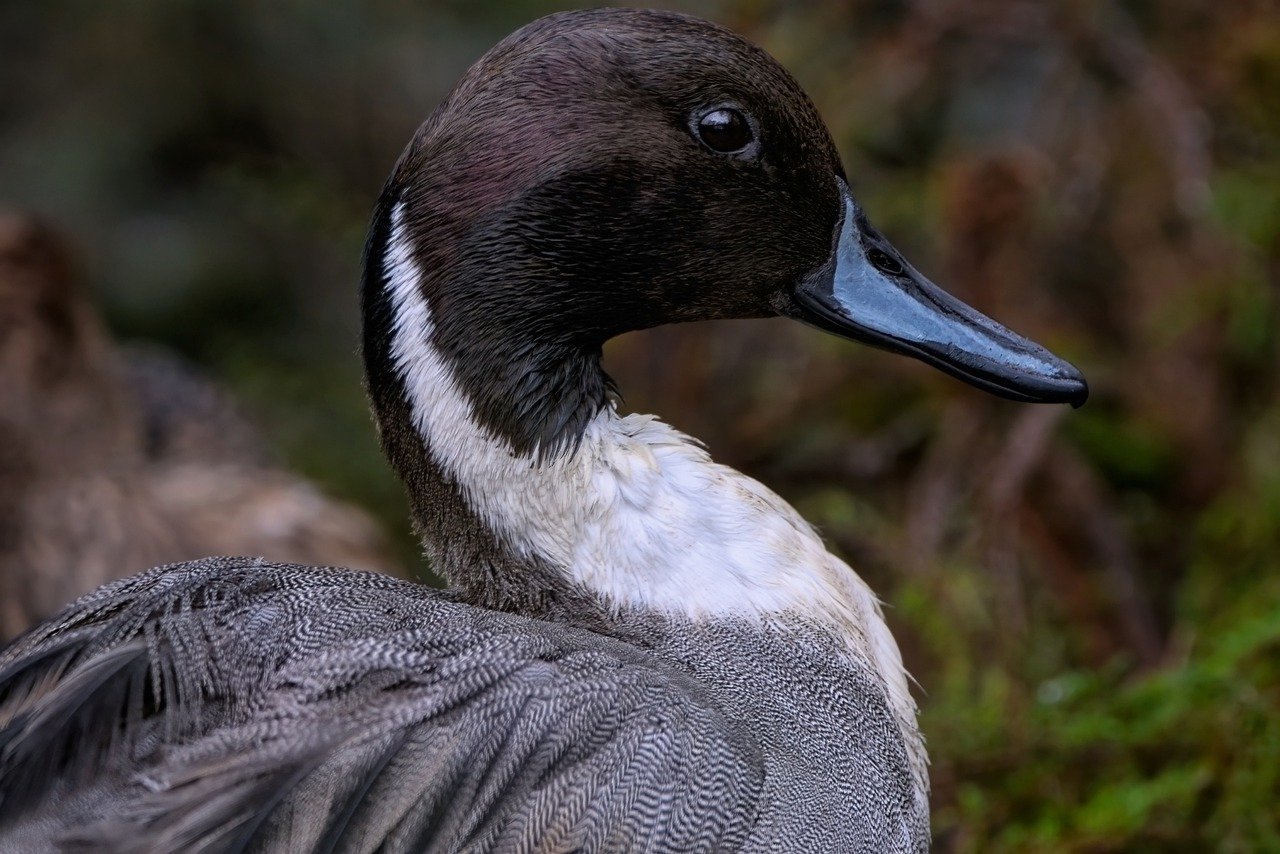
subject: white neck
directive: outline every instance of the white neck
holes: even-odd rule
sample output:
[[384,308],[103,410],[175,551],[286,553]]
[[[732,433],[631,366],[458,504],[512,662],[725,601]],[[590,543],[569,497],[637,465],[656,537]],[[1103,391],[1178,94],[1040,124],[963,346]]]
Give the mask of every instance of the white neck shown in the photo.
[[696,441],[647,414],[620,416],[610,404],[591,421],[577,449],[546,457],[517,455],[506,441],[489,433],[474,419],[471,404],[433,342],[434,324],[411,246],[401,226],[402,204],[392,212],[392,229],[385,260],[386,288],[394,309],[392,357],[402,375],[415,424],[436,464],[459,488],[472,513],[518,557],[536,557],[618,609],[630,607],[698,620],[725,617],[756,619],[802,618],[822,623],[847,640],[851,653],[881,677],[920,781],[926,761],[899,651],[884,621],[877,599],[855,572],[827,551],[820,538],[789,504],[755,480],[713,461]]

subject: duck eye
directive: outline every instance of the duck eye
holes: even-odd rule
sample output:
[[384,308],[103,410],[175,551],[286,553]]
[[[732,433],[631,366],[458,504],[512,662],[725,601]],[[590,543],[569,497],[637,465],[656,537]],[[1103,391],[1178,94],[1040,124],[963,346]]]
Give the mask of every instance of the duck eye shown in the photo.
[[754,136],[751,125],[742,112],[733,108],[721,107],[712,110],[704,114],[697,120],[696,129],[698,137],[707,147],[716,152],[728,154],[740,152],[753,142]]
[[901,275],[905,272],[900,261],[891,254],[873,246],[867,253],[867,260],[880,271],[889,275]]

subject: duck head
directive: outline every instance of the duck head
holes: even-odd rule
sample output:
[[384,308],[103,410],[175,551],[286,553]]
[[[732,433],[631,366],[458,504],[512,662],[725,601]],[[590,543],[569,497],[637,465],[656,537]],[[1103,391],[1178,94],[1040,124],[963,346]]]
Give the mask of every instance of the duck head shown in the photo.
[[388,297],[389,258],[411,261],[417,274],[413,285],[431,319],[430,342],[468,400],[475,418],[520,456],[572,447],[607,400],[608,380],[598,365],[602,343],[614,335],[666,323],[719,318],[791,317],[837,335],[914,356],[991,393],[1022,401],[1082,404],[1088,390],[1077,369],[949,295],[914,269],[870,223],[850,192],[836,148],[813,104],[789,74],[762,50],[724,28],[687,16],[652,11],[598,10],[555,15],[530,24],[485,54],[421,128],[397,165],[379,202],[367,251],[364,283],[365,359],[375,408],[385,409],[403,392],[389,353],[399,311]]

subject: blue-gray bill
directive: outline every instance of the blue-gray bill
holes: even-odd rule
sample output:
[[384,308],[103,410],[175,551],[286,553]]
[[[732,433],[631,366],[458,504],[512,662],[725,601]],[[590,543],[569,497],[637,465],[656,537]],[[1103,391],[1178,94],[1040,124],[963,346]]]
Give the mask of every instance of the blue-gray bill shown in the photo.
[[1002,397],[1027,402],[1083,404],[1088,396],[1088,385],[1078,369],[1041,346],[1013,332],[939,288],[908,264],[884,237],[872,227],[842,182],[843,210],[831,257],[827,264],[800,283],[795,292],[795,318],[838,335],[917,358],[975,386]]

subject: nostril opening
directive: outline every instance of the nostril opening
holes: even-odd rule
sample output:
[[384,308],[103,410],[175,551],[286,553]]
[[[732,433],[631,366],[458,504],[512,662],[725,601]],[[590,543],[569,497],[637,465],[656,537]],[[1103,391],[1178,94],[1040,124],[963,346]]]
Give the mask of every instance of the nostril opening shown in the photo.
[[867,252],[867,258],[878,270],[889,275],[901,275],[905,272],[900,261],[891,254],[876,247],[870,247]]

